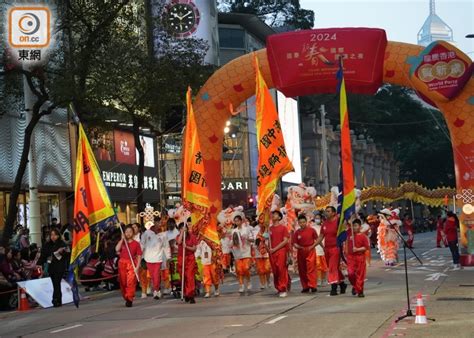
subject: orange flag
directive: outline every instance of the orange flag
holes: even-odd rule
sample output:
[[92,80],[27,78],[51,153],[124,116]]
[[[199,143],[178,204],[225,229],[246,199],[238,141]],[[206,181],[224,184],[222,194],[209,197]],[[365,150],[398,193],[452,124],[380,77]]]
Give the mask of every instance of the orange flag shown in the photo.
[[192,104],[191,88],[188,87],[186,99],[187,107],[187,116],[183,146],[182,169],[182,199],[186,208],[191,212],[193,228],[193,232],[198,234],[216,243],[220,243],[217,231],[217,223],[211,219],[209,209],[211,205],[209,199],[208,190],[205,179],[205,169],[200,146],[197,127]]
[[74,221],[69,271],[67,279],[72,288],[74,302],[77,307],[79,303],[79,297],[76,279],[78,275],[79,268],[85,261],[89,252],[89,248],[91,244],[90,233],[90,229],[94,227],[104,228],[117,222],[116,215],[104,184],[102,180],[99,168],[84,130],[81,123],[79,126],[79,136],[77,152],[75,179]]
[[287,154],[282,131],[277,111],[270,92],[260,71],[258,60],[254,54],[256,77],[256,125],[259,155],[257,183],[258,195],[258,205],[257,212],[260,213],[269,208],[279,180],[285,174],[294,170],[293,166]]
[[183,179],[182,184],[182,198],[183,200],[198,206],[209,208],[208,190],[204,176],[204,165],[200,149],[198,134],[192,103],[191,92],[191,88],[188,88],[186,99],[187,105],[187,118],[185,130],[183,149],[183,156],[182,175]]

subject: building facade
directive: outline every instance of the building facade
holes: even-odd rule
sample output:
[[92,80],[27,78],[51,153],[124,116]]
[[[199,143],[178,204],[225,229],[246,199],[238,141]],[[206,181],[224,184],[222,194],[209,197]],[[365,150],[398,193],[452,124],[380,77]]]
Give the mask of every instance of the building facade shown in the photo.
[[[374,140],[363,135],[357,135],[352,131],[352,143],[355,186],[360,189],[370,186],[398,187],[399,183],[399,164],[394,158],[392,153],[387,151],[375,144]],[[308,184],[315,187],[319,195],[323,195],[327,193],[324,183],[322,149],[322,129],[321,120],[314,114],[311,114],[302,116],[302,145],[303,167],[303,181]],[[328,153],[327,159],[329,188],[340,183],[340,131],[330,124],[330,120],[325,120],[326,137]]]

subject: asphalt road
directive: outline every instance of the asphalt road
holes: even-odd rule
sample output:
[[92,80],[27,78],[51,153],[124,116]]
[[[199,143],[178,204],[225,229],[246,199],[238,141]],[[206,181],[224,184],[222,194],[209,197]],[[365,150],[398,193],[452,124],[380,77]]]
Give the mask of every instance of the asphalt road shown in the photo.
[[[436,321],[425,325],[415,325],[413,317],[395,324],[394,320],[401,314],[405,313],[407,304],[404,269],[403,265],[389,268],[383,266],[375,250],[372,250],[372,265],[368,270],[365,298],[352,297],[349,293],[330,298],[328,287],[319,288],[318,294],[302,295],[298,277],[293,275],[293,289],[289,296],[283,299],[276,297],[274,290],[256,291],[239,296],[235,279],[228,277],[221,296],[208,299],[198,298],[194,305],[170,298],[157,301],[150,298],[136,300],[133,308],[125,308],[124,303],[117,291],[92,294],[89,300],[83,301],[77,310],[72,304],[56,309],[41,309],[28,312],[0,314],[0,337],[46,337],[207,337],[376,337],[403,336],[474,337],[474,332],[474,293],[474,270],[452,271],[449,249],[436,249],[434,243],[435,233],[417,234],[415,241],[415,251],[424,262],[423,266],[418,264],[410,252],[408,256],[411,299],[414,303],[417,292],[422,292],[429,314],[436,314]],[[253,286],[258,286],[258,281],[254,278]]]

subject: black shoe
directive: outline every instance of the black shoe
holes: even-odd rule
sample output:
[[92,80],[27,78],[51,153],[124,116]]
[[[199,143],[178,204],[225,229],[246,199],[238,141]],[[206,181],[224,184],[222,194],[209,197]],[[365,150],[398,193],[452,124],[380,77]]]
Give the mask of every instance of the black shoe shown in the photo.
[[310,291],[310,289],[308,288],[304,288],[306,289],[302,289],[301,292],[302,293],[309,293]]
[[330,296],[334,296],[338,295],[337,290],[337,284],[331,284],[331,287]]
[[184,297],[185,302],[190,302],[190,298],[188,297]]
[[133,302],[128,300],[127,300],[125,304],[126,307],[132,307],[133,306]]
[[358,296],[360,298],[366,297],[365,296],[363,292],[361,293],[359,293]]
[[191,300],[190,301],[189,300],[190,304],[195,304],[196,302],[194,298],[194,297],[189,299]]
[[357,294],[354,288],[353,287],[351,292],[354,297],[356,294]]
[[88,288],[87,286],[85,289],[85,292],[89,292],[90,290],[89,286]]
[[345,294],[347,288],[347,284],[346,284],[343,282],[342,282],[339,284],[340,288],[340,292],[341,294]]
[[312,293],[316,293],[317,292],[317,288],[311,288],[310,291]]

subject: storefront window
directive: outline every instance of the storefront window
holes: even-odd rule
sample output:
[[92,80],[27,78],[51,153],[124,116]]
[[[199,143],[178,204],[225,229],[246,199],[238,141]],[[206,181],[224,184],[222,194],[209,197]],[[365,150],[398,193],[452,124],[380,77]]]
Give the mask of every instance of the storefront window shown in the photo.
[[59,201],[59,194],[55,194],[39,193],[40,207],[40,215],[41,225],[47,225],[51,224],[53,218],[56,218],[60,224],[64,224],[65,220],[60,220]]

